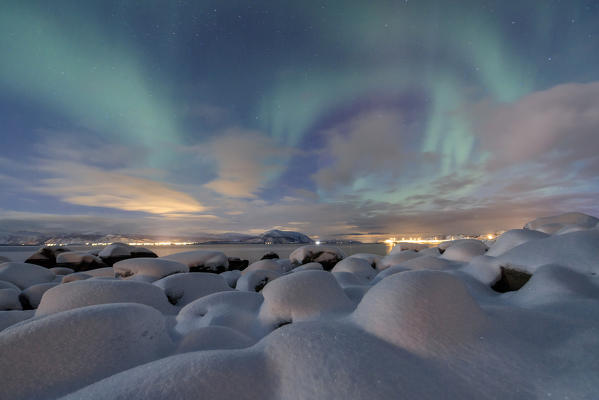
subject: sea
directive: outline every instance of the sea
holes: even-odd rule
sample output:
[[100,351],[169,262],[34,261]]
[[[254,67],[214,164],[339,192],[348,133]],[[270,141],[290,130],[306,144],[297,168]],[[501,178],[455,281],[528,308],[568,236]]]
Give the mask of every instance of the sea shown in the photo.
[[[194,250],[212,250],[221,251],[229,257],[238,257],[242,259],[247,259],[250,263],[260,260],[263,255],[270,252],[274,252],[278,254],[280,258],[288,258],[292,251],[301,246],[300,244],[275,244],[271,245],[259,244],[208,244],[204,245],[161,246],[143,246],[155,252],[159,256],[164,256],[175,253]],[[358,253],[369,253],[384,256],[391,250],[391,246],[384,244],[349,244],[347,245],[336,245],[335,247],[342,249],[347,256]],[[36,252],[41,246],[0,246],[0,256],[5,257],[12,261],[24,262],[31,254]],[[76,245],[72,246],[65,246],[74,251],[97,249],[97,246],[87,246]]]

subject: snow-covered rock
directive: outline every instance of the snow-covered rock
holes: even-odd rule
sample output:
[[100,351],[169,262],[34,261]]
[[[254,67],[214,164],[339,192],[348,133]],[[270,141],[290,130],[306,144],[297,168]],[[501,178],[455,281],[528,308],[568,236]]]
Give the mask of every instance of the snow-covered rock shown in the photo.
[[132,281],[87,279],[82,281],[77,281],[59,285],[49,289],[44,293],[35,315],[40,316],[92,305],[114,303],[138,303],[150,306],[164,313],[173,313],[177,310],[169,303],[166,295],[162,289],[152,284]]
[[324,270],[323,265],[317,262],[311,262],[309,263],[304,264],[292,269],[291,272],[296,272],[310,270]]
[[217,274],[196,272],[190,273],[182,273],[171,275],[154,282],[155,285],[163,289],[171,304],[182,307],[197,299],[216,292],[232,290],[223,277]]
[[427,255],[423,255],[418,257],[412,258],[402,263],[401,262],[401,266],[413,269],[445,270],[449,268],[456,267],[459,263],[454,262],[446,259]]
[[326,314],[348,312],[353,308],[353,304],[345,294],[335,279],[330,273],[323,271],[302,271],[280,277],[267,285],[262,291],[264,302],[260,310],[260,319],[274,326],[315,318]]
[[57,276],[60,275],[62,276],[70,274],[75,272],[73,269],[65,267],[54,267],[49,269],[57,275]]
[[145,258],[154,258],[158,256],[150,250],[143,247],[133,246],[124,243],[116,242],[109,245],[97,253],[104,263],[110,266],[120,261],[132,258],[136,258],[140,257]]
[[235,288],[238,280],[241,276],[241,271],[237,270],[231,270],[229,271],[225,271],[219,274],[231,288]]
[[163,316],[153,308],[137,304],[108,304],[67,311],[12,326],[0,332],[0,394],[1,399],[40,399],[55,398],[121,371],[163,356],[172,345],[166,332]]
[[106,265],[100,258],[85,251],[71,251],[61,253],[56,256],[56,265],[62,267],[68,267],[78,272],[83,271],[106,267]]
[[194,330],[185,335],[181,340],[177,348],[177,353],[182,353],[196,351],[224,349],[236,349],[248,347],[254,344],[255,340],[240,332],[227,327],[219,326],[206,326]]
[[513,229],[505,232],[496,239],[494,243],[489,249],[486,255],[496,257],[522,244],[532,240],[542,239],[548,237],[548,235],[540,231],[525,229]]
[[270,281],[277,279],[282,273],[274,270],[253,270],[244,274],[237,280],[236,285],[236,290],[247,291],[253,291],[258,292],[262,290]]
[[191,272],[222,272],[228,269],[228,260],[225,254],[219,251],[197,250],[192,251],[176,253],[160,258],[164,259],[176,261],[184,264],[188,266]]
[[421,243],[403,242],[399,242],[393,247],[389,253],[390,254],[395,254],[406,250],[419,251],[426,249],[430,247],[428,244]]
[[17,310],[21,310],[22,306],[19,299],[19,291],[9,288],[0,289],[0,311]]
[[524,229],[537,230],[549,234],[555,233],[566,226],[577,226],[588,229],[594,228],[599,223],[599,219],[582,213],[575,212],[571,212],[554,216],[544,217],[536,219],[525,224]]
[[382,256],[374,254],[366,253],[356,253],[346,257],[349,258],[357,258],[366,260],[372,267],[376,269],[378,264],[382,258]]
[[404,250],[404,251],[393,253],[395,254],[389,254],[382,258],[378,264],[377,262],[377,270],[383,270],[392,266],[398,265],[403,263],[413,258],[420,257],[421,254],[413,250]]
[[251,271],[258,270],[269,270],[278,272],[282,272],[281,267],[277,261],[270,259],[263,259],[265,260],[260,260],[250,264],[247,268],[243,270],[242,274],[245,274]]
[[41,247],[38,251],[27,258],[26,263],[38,265],[47,268],[51,268],[55,266],[56,262],[56,257],[59,253],[72,251],[65,247]]
[[21,292],[20,297],[22,303],[26,309],[34,309],[38,307],[40,303],[42,297],[45,292],[51,288],[56,286],[60,283],[56,282],[50,282],[48,283],[44,283],[33,285],[29,287]]
[[54,280],[55,276],[54,272],[51,271],[46,268],[37,265],[17,262],[9,262],[0,264],[0,280],[10,282],[22,289],[24,289],[35,284],[49,282]]
[[0,331],[1,331],[19,322],[26,320],[34,316],[34,310],[12,310],[10,311],[0,311]]
[[474,257],[482,255],[487,251],[487,245],[481,241],[474,239],[465,239],[461,240],[455,241],[448,245],[441,257],[448,260],[464,262],[468,262]]
[[374,269],[369,261],[365,259],[359,258],[350,257],[342,260],[335,265],[331,272],[348,272],[356,275],[363,279],[370,280],[376,275],[378,271]]
[[126,278],[138,275],[143,275],[157,280],[176,273],[190,272],[188,266],[179,262],[158,258],[130,258],[114,263],[113,266],[114,274],[118,277]]
[[321,264],[325,270],[329,270],[333,268],[336,263],[345,258],[345,253],[338,248],[330,246],[314,245],[306,245],[308,246],[303,246],[296,249],[290,254],[289,258],[293,264],[300,265],[312,262],[317,262]]

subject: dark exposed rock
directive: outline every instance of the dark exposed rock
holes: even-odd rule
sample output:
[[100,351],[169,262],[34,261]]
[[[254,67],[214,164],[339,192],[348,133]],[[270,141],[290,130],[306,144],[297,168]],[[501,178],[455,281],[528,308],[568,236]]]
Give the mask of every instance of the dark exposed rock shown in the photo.
[[56,264],[56,256],[61,253],[71,251],[67,248],[63,247],[49,247],[47,246],[40,249],[35,253],[30,256],[25,262],[28,263],[38,265],[47,268],[53,268]]
[[262,256],[261,260],[268,259],[278,259],[280,258],[278,254],[274,252],[269,252]]
[[248,267],[249,263],[249,261],[247,260],[243,260],[237,257],[229,257],[228,260],[229,265],[228,269],[231,270],[243,270]]
[[493,290],[500,293],[503,293],[511,291],[516,291],[526,284],[532,275],[527,273],[504,267],[501,267],[501,277],[492,287]]

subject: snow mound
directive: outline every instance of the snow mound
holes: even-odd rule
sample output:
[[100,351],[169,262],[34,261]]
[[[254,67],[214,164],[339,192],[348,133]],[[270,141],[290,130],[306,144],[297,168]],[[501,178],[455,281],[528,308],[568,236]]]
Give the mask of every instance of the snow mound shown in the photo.
[[487,253],[488,256],[498,256],[522,244],[532,240],[542,239],[548,237],[548,235],[540,231],[525,229],[513,229],[508,231],[507,231],[498,237],[495,242],[489,249]]
[[482,255],[487,251],[487,245],[481,241],[474,239],[464,239],[462,240],[452,242],[445,250],[441,257],[448,260],[463,262],[468,262],[474,257]]
[[36,284],[48,282],[55,280],[55,273],[43,267],[37,265],[17,262],[8,262],[0,264],[0,280],[10,282],[23,289]]
[[536,219],[525,224],[524,229],[537,230],[549,234],[555,233],[566,226],[577,226],[588,229],[594,228],[599,223],[599,219],[586,214],[575,212],[571,212],[554,216],[544,217]]
[[501,262],[494,257],[483,255],[471,259],[469,263],[460,268],[460,271],[465,273],[472,277],[484,285],[491,286],[499,280],[501,275]]
[[237,349],[251,346],[256,342],[253,339],[237,331],[227,327],[219,326],[206,326],[192,331],[183,337],[177,348],[177,353],[182,353],[196,351],[223,349]]
[[357,254],[353,254],[346,258],[356,258],[363,259],[369,262],[369,263],[373,268],[377,268],[377,264],[379,263],[382,258],[381,256],[375,254],[365,253],[355,253]]
[[161,357],[171,344],[165,329],[164,317],[157,311],[147,306],[135,304],[112,304],[82,308],[64,312],[12,326],[0,332],[0,371],[0,399],[45,399],[60,396],[118,372]]
[[348,272],[356,275],[364,279],[368,280],[373,279],[377,272],[367,260],[360,258],[356,258],[350,257],[342,260],[335,265],[331,272]]
[[196,272],[190,273],[181,273],[168,276],[153,283],[163,289],[171,304],[182,307],[197,299],[216,292],[232,290],[223,277],[217,274]]
[[599,230],[592,229],[583,231],[554,236],[527,242],[512,249],[498,257],[503,266],[507,266],[530,273],[534,272],[540,266],[548,264],[558,264],[582,273],[599,273]]
[[402,265],[395,265],[379,272],[372,281],[371,284],[375,286],[378,282],[387,277],[395,274],[407,271],[410,271],[411,269],[406,267]]
[[306,264],[312,262],[317,262],[321,264],[325,270],[329,270],[333,268],[334,265],[345,257],[345,253],[338,248],[330,246],[314,245],[306,245],[308,246],[303,246],[296,249],[290,254],[289,258],[291,262],[297,265]]
[[54,267],[49,269],[57,275],[67,275],[75,272],[73,269],[65,267]]
[[61,283],[68,283],[92,278],[92,275],[82,272],[76,272],[78,273],[74,273],[63,276],[61,280]]
[[465,285],[457,278],[447,273],[434,271],[408,271],[387,277],[367,292],[353,314],[355,322],[368,332],[395,345],[423,356],[439,353],[452,353],[471,342],[476,342],[487,325],[487,317],[467,291]]
[[172,274],[179,273],[189,272],[187,265],[175,261],[156,258],[130,258],[128,259],[116,262],[113,266],[114,274],[118,277],[129,277],[137,275],[142,275],[154,278],[156,280],[160,279]]
[[221,275],[225,281],[231,288],[235,288],[238,280],[241,276],[241,271],[237,270],[230,270],[232,271],[227,271],[220,273],[220,277]]
[[276,261],[272,259],[263,259],[265,260],[260,260],[250,264],[247,268],[243,270],[242,274],[246,274],[248,272],[256,270],[269,270],[278,272],[282,272],[280,264]]
[[0,289],[0,311],[21,310],[22,306],[19,299],[19,291],[11,288],[7,288],[3,289]]
[[176,253],[166,256],[160,258],[164,259],[176,261],[184,264],[188,266],[191,272],[224,272],[229,266],[227,256],[223,253],[218,251],[198,250]]
[[381,260],[377,265],[378,270],[383,270],[395,265],[401,264],[413,258],[421,256],[422,255],[413,250],[405,250],[400,252],[392,254],[389,254],[381,259]]
[[446,259],[432,256],[428,255],[423,255],[412,259],[402,263],[400,265],[411,269],[444,270],[450,268],[455,267],[456,263]]
[[11,288],[9,289],[14,289],[18,292],[20,292],[21,289],[13,283],[1,280],[0,281],[0,289],[6,289]]
[[98,256],[108,265],[112,265],[117,262],[127,259],[134,258],[154,258],[158,256],[150,250],[143,247],[134,246],[124,243],[116,242],[107,246],[98,252]]
[[283,276],[268,284],[262,291],[264,302],[260,310],[260,318],[268,324],[275,326],[288,323],[316,318],[324,314],[349,312],[353,309],[353,305],[335,279],[330,273],[323,271],[303,271]]
[[13,310],[11,311],[0,311],[0,332],[10,326],[33,317],[35,311],[31,310]]
[[421,243],[401,242],[399,242],[393,247],[389,253],[390,254],[394,254],[407,250],[419,251],[424,250],[430,247],[429,245]]
[[272,270],[254,270],[244,274],[237,280],[236,285],[236,289],[242,291],[253,291],[258,292],[262,290],[268,283],[276,279],[281,276],[281,272],[279,272]]
[[153,284],[131,281],[109,280],[96,280],[88,279],[59,285],[46,291],[43,296],[36,312],[36,316],[40,316],[92,305],[112,303],[138,303],[150,306],[164,313],[172,313],[177,310],[169,303],[163,290]]
[[65,247],[43,247],[29,257],[25,262],[41,266],[46,268],[50,268],[55,266],[56,262],[56,257],[59,253],[72,251]]
[[72,251],[60,253],[56,257],[56,262],[57,266],[66,267],[71,268],[76,271],[85,271],[100,268],[106,267],[106,264],[98,257],[87,252],[83,251]]
[[227,291],[215,293],[201,298],[193,302],[182,308],[176,318],[176,322],[175,331],[180,334],[185,335],[194,330],[202,327],[211,326],[222,326],[230,328],[252,338],[258,339],[269,332],[260,325],[257,320],[257,316],[264,299],[261,294],[253,292]]
[[296,272],[310,270],[324,270],[323,266],[320,263],[316,262],[309,262],[311,263],[304,264],[297,267],[291,270],[291,272]]
[[44,283],[33,285],[22,291],[20,295],[21,300],[24,305],[29,309],[34,309],[38,307],[40,303],[42,297],[45,292],[51,288],[56,286],[59,284],[56,282],[50,282],[48,283]]

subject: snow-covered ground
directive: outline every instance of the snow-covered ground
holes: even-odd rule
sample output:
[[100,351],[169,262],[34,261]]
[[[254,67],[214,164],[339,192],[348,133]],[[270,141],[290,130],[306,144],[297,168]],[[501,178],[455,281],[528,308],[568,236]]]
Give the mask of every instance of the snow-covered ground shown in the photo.
[[[162,258],[131,258],[91,271],[82,253],[56,255],[60,269],[17,262],[0,263],[0,399],[481,399],[598,399],[599,387],[599,220],[583,214],[570,213],[529,222],[524,229],[509,230],[492,242],[464,240],[444,244],[439,248],[396,249],[386,256],[359,253],[347,257],[338,248],[309,246],[295,250],[288,259],[257,261],[242,272],[231,270],[225,254],[200,250]],[[112,258],[130,254],[117,245],[109,249]]]

